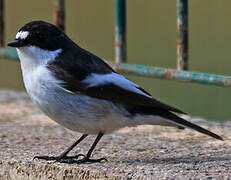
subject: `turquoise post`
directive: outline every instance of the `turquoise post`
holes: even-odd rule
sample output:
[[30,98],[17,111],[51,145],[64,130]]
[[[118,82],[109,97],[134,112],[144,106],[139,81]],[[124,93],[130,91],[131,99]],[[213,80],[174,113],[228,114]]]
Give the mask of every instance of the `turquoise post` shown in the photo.
[[122,62],[126,62],[127,58],[126,48],[127,50],[126,43],[126,0],[116,0],[116,26],[115,43],[115,60],[117,64],[121,63]]
[[188,57],[188,0],[177,0],[177,69],[180,70],[188,70],[189,66]]

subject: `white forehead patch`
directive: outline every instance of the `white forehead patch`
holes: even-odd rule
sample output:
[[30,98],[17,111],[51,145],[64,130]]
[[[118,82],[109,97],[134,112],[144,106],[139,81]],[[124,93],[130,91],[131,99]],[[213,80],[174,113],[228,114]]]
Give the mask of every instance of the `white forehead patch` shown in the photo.
[[26,39],[29,34],[29,32],[27,31],[19,31],[16,35],[16,39]]

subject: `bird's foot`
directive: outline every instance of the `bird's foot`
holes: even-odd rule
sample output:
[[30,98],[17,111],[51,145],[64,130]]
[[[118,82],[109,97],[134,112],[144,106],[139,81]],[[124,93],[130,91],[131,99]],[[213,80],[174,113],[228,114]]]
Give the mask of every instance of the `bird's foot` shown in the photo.
[[[95,163],[104,161],[108,161],[107,160],[106,158],[92,159],[91,159],[83,154],[78,154],[74,156],[60,156],[62,155],[58,156],[36,156],[32,159],[40,159],[48,161],[50,161],[54,160],[56,162],[71,164],[77,163],[75,164],[90,163]],[[83,156],[83,158],[81,159],[78,158],[80,157]]]
[[65,160],[73,159],[77,159],[82,156],[85,157],[85,155],[83,154],[77,154],[79,155],[71,156],[62,155],[58,156],[36,156],[32,159],[34,160],[35,159],[39,159],[48,161],[52,161],[53,160],[59,162]]
[[108,161],[107,160],[106,158],[92,159],[86,156],[81,154],[82,157],[83,155],[83,158],[81,159],[79,159],[74,156],[73,156],[74,158],[62,159],[58,162],[62,163],[73,164],[78,164],[91,163],[95,163],[104,161]]

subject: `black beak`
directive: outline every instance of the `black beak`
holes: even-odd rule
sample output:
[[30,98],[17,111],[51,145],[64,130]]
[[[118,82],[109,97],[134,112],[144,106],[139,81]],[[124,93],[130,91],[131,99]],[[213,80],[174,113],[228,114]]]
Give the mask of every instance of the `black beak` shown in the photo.
[[14,40],[10,42],[7,44],[7,45],[11,47],[21,47],[22,46],[22,42],[21,44],[19,40]]

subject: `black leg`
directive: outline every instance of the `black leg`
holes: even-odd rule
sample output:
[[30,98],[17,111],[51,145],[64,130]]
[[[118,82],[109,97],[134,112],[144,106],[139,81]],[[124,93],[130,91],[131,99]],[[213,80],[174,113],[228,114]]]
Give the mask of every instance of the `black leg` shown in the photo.
[[81,156],[83,156],[83,159],[77,160],[73,159],[80,156],[80,155],[74,156],[73,157],[75,158],[70,159],[63,159],[60,161],[58,162],[67,163],[78,163],[76,164],[85,163],[92,163],[104,161],[108,161],[107,160],[106,158],[92,159],[90,159],[90,157],[93,151],[97,144],[100,140],[104,134],[105,133],[100,132],[96,138],[94,142],[88,152],[87,155],[82,155],[82,153]]
[[105,133],[100,132],[96,138],[94,142],[89,150],[87,154],[83,159],[79,160],[79,163],[90,162],[100,162],[104,160],[107,161],[107,159],[105,158],[94,159],[90,159],[90,157],[93,151],[97,144],[100,140],[104,134]]
[[77,158],[81,156],[85,156],[83,154],[79,154],[75,156],[67,156],[68,153],[78,144],[89,135],[86,134],[84,134],[76,141],[67,149],[60,155],[58,156],[35,156],[34,159],[52,160],[55,160],[59,162],[63,160],[68,159]]
[[102,133],[100,132],[93,143],[86,156],[86,157],[90,158],[91,155],[93,151],[97,144],[100,140],[104,134],[105,133]]

